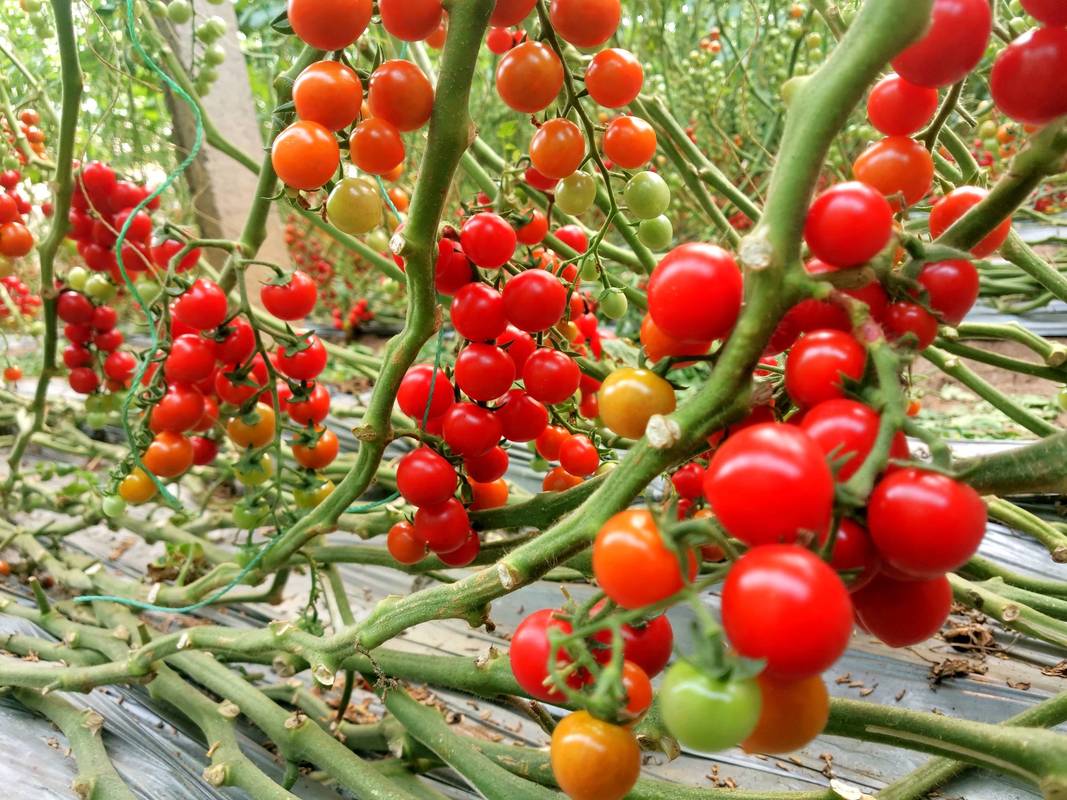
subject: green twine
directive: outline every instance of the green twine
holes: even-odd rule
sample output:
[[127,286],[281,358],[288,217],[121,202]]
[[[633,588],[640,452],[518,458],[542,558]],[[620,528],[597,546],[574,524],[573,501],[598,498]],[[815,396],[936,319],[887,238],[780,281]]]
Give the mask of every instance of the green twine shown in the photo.
[[380,175],[375,176],[380,189],[380,191],[392,213],[398,221],[402,220],[401,212],[397,209],[384,184],[383,180]]
[[[153,60],[143,47],[137,34],[135,20],[135,0],[126,0],[126,14],[127,28],[132,46],[150,70],[159,75],[166,85],[190,107],[195,119],[195,136],[193,145],[188,154],[176,168],[170,172],[159,186],[134,207],[119,231],[115,246],[118,266],[127,288],[149,321],[150,349],[143,360],[139,360],[138,367],[122,407],[122,427],[128,442],[133,441],[130,419],[130,407],[137,387],[142,381],[151,360],[159,348],[159,338],[150,306],[140,294],[125,267],[122,250],[127,234],[136,214],[170,187],[188,168],[195,160],[201,150],[204,136],[202,114],[199,106],[187,92]],[[168,506],[180,511],[181,505],[156,476],[145,467],[137,448],[133,448],[132,452],[136,466],[140,468],[148,475]]]

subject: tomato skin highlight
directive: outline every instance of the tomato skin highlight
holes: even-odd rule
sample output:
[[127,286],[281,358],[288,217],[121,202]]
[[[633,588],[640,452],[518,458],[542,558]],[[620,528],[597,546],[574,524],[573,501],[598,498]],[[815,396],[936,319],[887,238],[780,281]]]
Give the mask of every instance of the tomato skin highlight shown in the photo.
[[659,692],[659,706],[665,727],[682,745],[703,752],[716,752],[734,747],[751,734],[758,722],[762,700],[756,681],[751,679],[735,680],[724,680],[707,676],[691,663],[683,660],[676,663],[668,670]]
[[735,562],[725,580],[722,592],[722,620],[727,637],[738,653],[748,658],[766,660],[765,674],[776,678],[796,680],[819,674],[830,668],[847,649],[853,625],[853,608],[848,591],[837,574],[813,553],[797,545],[763,545],[748,551]]
[[571,713],[558,724],[552,735],[550,755],[552,771],[558,785],[571,800],[620,800],[632,789],[640,773],[641,755],[637,740],[628,728],[599,720],[583,710]]
[[[731,435],[712,458],[704,477],[704,494],[720,522],[728,532],[750,546],[793,542],[802,531],[821,533],[829,529],[834,495],[833,476],[820,448],[806,433],[794,426],[776,423],[763,423],[746,428]],[[766,503],[768,496],[777,498],[774,504]]]
[[868,522],[872,538],[882,558],[899,573],[912,578],[930,579],[959,568],[976,553],[985,533],[987,518],[986,508],[977,492],[969,486],[943,475],[912,468],[895,471],[883,479],[874,489],[868,504]]

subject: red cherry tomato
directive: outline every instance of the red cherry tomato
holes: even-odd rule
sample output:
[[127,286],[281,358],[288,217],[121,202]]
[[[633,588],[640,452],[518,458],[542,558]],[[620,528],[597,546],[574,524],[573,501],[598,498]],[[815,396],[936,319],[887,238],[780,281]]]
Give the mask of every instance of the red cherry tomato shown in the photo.
[[889,305],[886,310],[883,322],[887,335],[895,341],[909,335],[914,337],[913,343],[917,342],[918,349],[922,350],[932,344],[937,335],[938,327],[936,319],[920,306],[914,303],[906,302],[897,302]]
[[893,69],[907,80],[920,86],[939,87],[959,82],[976,67],[984,54],[992,29],[992,12],[986,0],[935,0],[930,25],[923,37],[899,54],[892,62]]
[[979,293],[979,274],[971,261],[957,259],[924,264],[918,276],[918,280],[927,293],[930,307],[937,313],[947,325],[958,326],[977,300]]
[[765,674],[770,677],[793,680],[811,677],[829,669],[847,649],[853,625],[853,610],[847,589],[834,571],[810,551],[796,545],[764,545],[748,551],[734,563],[723,586],[721,607],[724,631],[737,652],[746,657],[766,659]]
[[[513,675],[523,691],[531,697],[547,702],[561,702],[565,697],[548,681],[550,664],[561,669],[573,662],[561,647],[553,653],[549,644],[548,631],[553,628],[566,635],[572,631],[572,625],[566,620],[559,617],[563,613],[557,609],[542,609],[527,616],[516,629],[510,643],[509,659]],[[580,679],[575,671],[569,681],[580,685]]]
[[304,272],[295,269],[287,278],[286,282],[281,284],[267,283],[260,289],[260,298],[266,310],[279,319],[290,321],[302,320],[314,309],[318,293],[314,280]]
[[278,370],[285,375],[295,380],[310,381],[317,377],[325,367],[327,362],[327,354],[324,346],[318,336],[312,335],[306,339],[307,346],[300,350],[291,353],[288,349],[280,349],[277,353],[276,365]]
[[323,60],[311,64],[303,70],[294,82],[292,91],[295,110],[300,119],[313,121],[332,131],[338,131],[351,125],[359,116],[363,97],[362,83],[354,70],[341,62]]
[[[978,187],[964,186],[954,190],[936,202],[931,210],[929,222],[931,237],[937,239],[957,221],[987,196],[988,192]],[[1011,230],[1011,220],[1010,216],[998,224],[987,236],[970,250],[978,258],[984,258],[997,251],[1007,238]]]
[[382,25],[389,34],[404,41],[412,42],[425,40],[435,32],[441,22],[443,11],[441,0],[379,0],[378,4]]
[[618,166],[624,169],[637,169],[650,162],[656,152],[657,140],[655,130],[645,120],[632,116],[619,116],[608,125],[603,138],[603,150],[605,155]]
[[387,537],[387,548],[395,560],[402,564],[410,565],[416,563],[424,558],[426,553],[426,546],[424,542],[417,538],[414,532],[414,527],[410,522],[403,521],[395,524],[389,530]]
[[[746,428],[731,435],[713,456],[705,475],[704,494],[720,522],[729,533],[751,546],[781,542],[793,542],[802,531],[824,533],[830,526],[834,492],[833,476],[818,445],[805,432],[794,426],[772,423],[765,423]],[[775,497],[773,505],[766,502],[768,497]]]
[[509,458],[506,450],[498,446],[490,449],[487,453],[476,457],[469,457],[464,459],[464,468],[470,478],[475,481],[486,483],[498,480],[506,474],[509,463]]
[[482,456],[497,445],[502,435],[502,425],[494,413],[472,403],[455,403],[443,417],[443,437],[451,450],[464,458]]
[[503,404],[494,411],[501,422],[504,437],[513,442],[524,442],[536,439],[548,425],[549,414],[545,406],[520,389],[511,389],[505,396]]
[[742,280],[740,271],[733,257],[723,249],[714,245],[695,243],[676,247],[660,261],[649,280],[648,291],[649,313],[656,326],[668,336],[681,341],[711,341],[727,335],[735,323],[740,311],[742,296]]
[[[827,457],[841,463],[837,471],[837,479],[842,482],[846,481],[858,470],[874,447],[880,424],[880,415],[869,407],[855,400],[841,398],[824,401],[812,407],[803,417],[800,425]],[[910,456],[905,436],[898,432],[891,447],[890,458],[904,460]]]
[[567,291],[557,278],[545,270],[531,269],[509,279],[503,288],[504,312],[509,322],[521,330],[531,333],[546,331],[562,319],[567,304]]
[[817,197],[809,210],[804,229],[805,240],[815,257],[832,266],[842,268],[860,265],[870,260],[886,247],[892,235],[893,212],[891,206],[879,192],[860,182],[854,181],[835,185]]
[[409,503],[418,506],[428,506],[442,504],[453,495],[458,485],[458,476],[450,463],[431,448],[422,446],[402,457],[396,469],[397,486],[400,493]]
[[199,278],[174,302],[173,313],[176,320],[197,330],[207,330],[218,326],[225,320],[227,309],[227,300],[225,294],[215,281],[204,278]]
[[304,42],[314,48],[327,51],[344,49],[356,41],[368,26],[372,12],[372,0],[288,0],[287,16],[295,34]]
[[868,98],[867,111],[872,126],[887,136],[908,136],[919,131],[933,119],[938,106],[938,93],[936,89],[913,84],[892,73],[878,82],[872,89]]
[[1067,113],[1067,27],[1049,27],[1030,30],[1019,37],[997,55],[990,77],[990,88],[993,99],[999,109],[1011,119],[1030,125],[1043,125]]
[[456,292],[450,310],[452,323],[458,333],[465,338],[474,341],[491,341],[503,334],[507,325],[507,321],[504,312],[504,301],[499,291],[484,283],[471,281]]
[[1025,11],[1037,20],[1047,26],[1067,26],[1067,7],[1059,0],[1020,0],[1022,6]]
[[[386,61],[376,68],[370,77],[367,100],[372,116],[386,120],[402,132],[417,130],[427,123],[431,115],[434,102],[433,86],[420,68],[410,61],[397,59]],[[437,6],[440,15],[440,0],[428,0]],[[410,0],[398,0],[403,4]],[[416,0],[422,4],[427,0]]]
[[952,587],[945,575],[926,580],[909,581],[897,579],[880,573],[865,587],[853,595],[857,621],[866,630],[891,647],[905,647],[921,643],[934,636],[948,618],[952,603]]
[[470,521],[466,510],[456,498],[450,498],[439,504],[420,507],[414,516],[415,535],[437,554],[452,552],[462,547],[467,540],[470,532]]
[[561,444],[559,451],[560,466],[569,473],[581,477],[586,477],[593,474],[600,465],[600,458],[596,447],[588,437],[582,434],[569,435]]
[[895,471],[879,482],[869,500],[868,524],[872,538],[883,560],[899,573],[914,578],[928,579],[958,569],[974,555],[984,537],[987,519],[986,508],[977,492],[969,486],[941,474],[910,468]]
[[[418,422],[421,427],[424,416],[431,420],[440,418],[454,403],[454,387],[442,369],[435,372],[433,365],[415,365],[408,370],[401,382],[397,396],[397,401],[402,412]],[[431,384],[433,388],[431,397]]]
[[643,84],[643,71],[640,61],[629,51],[617,48],[609,48],[599,51],[593,58],[585,73],[585,85],[590,95],[598,104],[610,108],[621,108],[632,102],[639,94]]
[[515,379],[514,363],[504,351],[492,344],[471,343],[461,351],[456,360],[454,376],[458,388],[474,400],[486,402],[497,399],[506,393]]
[[786,387],[791,397],[800,406],[811,406],[824,401],[842,397],[844,393],[844,379],[858,381],[862,378],[866,363],[866,350],[851,334],[835,330],[818,330],[806,334],[793,346],[786,361],[785,374]]
[[523,383],[528,394],[536,400],[550,405],[564,402],[578,390],[581,374],[578,365],[572,358],[557,350],[547,347],[542,347],[534,351],[526,360],[522,374]]
[[467,219],[461,229],[460,241],[464,254],[475,264],[486,269],[495,269],[504,265],[514,254],[517,243],[516,233],[503,217],[491,212],[481,212]]
[[496,71],[496,86],[501,99],[512,109],[521,113],[534,114],[541,112],[555,100],[563,86],[564,72],[562,64],[551,47],[541,42],[527,41],[507,51],[501,58]]
[[552,0],[549,10],[549,16],[552,26],[560,37],[579,48],[591,48],[600,46],[614,34],[620,22],[621,16],[620,0]]

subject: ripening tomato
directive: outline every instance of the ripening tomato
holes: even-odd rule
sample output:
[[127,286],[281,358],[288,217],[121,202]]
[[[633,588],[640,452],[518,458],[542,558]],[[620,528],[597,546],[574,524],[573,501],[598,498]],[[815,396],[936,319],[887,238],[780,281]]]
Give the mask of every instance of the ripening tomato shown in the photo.
[[473,400],[487,402],[500,398],[508,391],[516,377],[514,363],[504,351],[492,344],[480,343],[471,343],[466,346],[457,357],[454,370],[454,377],[457,387]]
[[488,269],[496,269],[508,262],[514,254],[517,244],[517,234],[504,218],[494,212],[480,212],[466,219],[461,227],[460,242],[464,254],[476,265]]
[[641,118],[632,116],[619,116],[608,125],[603,138],[603,153],[618,166],[624,169],[637,169],[648,163],[655,155],[657,143],[656,133],[650,124]]
[[958,569],[974,555],[984,537],[987,519],[986,507],[974,488],[941,474],[908,468],[895,471],[880,481],[871,495],[868,507],[868,524],[871,536],[883,560],[899,574],[913,578],[928,579]]
[[716,677],[706,673],[693,663],[683,660],[675,663],[668,671],[659,691],[659,707],[665,727],[684,746],[703,752],[715,752],[734,747],[753,732],[759,719],[761,707],[761,697],[757,682],[750,678]]
[[910,335],[915,338],[910,341],[920,350],[924,349],[933,343],[937,335],[938,329],[937,320],[928,312],[918,304],[900,301],[890,304],[886,309],[883,319],[883,326],[888,337],[895,341]]
[[376,175],[385,175],[403,163],[405,156],[405,148],[400,133],[395,126],[386,120],[375,117],[370,117],[360,122],[351,133],[349,144],[349,154],[353,164],[365,172]]
[[432,112],[434,100],[433,86],[422,71],[413,62],[397,59],[384,62],[370,76],[367,102],[373,116],[386,120],[402,132],[417,130],[427,123]]
[[521,377],[525,388],[529,395],[539,401],[550,405],[564,402],[578,390],[581,377],[581,373],[577,364],[571,357],[560,351],[549,347],[541,347],[534,351],[526,360]]
[[529,269],[509,279],[505,284],[502,292],[505,315],[510,323],[522,331],[533,333],[547,330],[562,319],[567,304],[567,291],[559,279],[547,271],[538,269]]
[[[988,190],[972,186],[963,186],[952,191],[936,202],[931,210],[929,224],[931,237],[937,239],[955,223],[988,195]],[[985,258],[999,249],[1011,232],[1011,220],[1010,216],[1003,220],[977,244],[970,249],[977,258]]]
[[295,269],[290,274],[276,279],[283,282],[271,282],[263,284],[260,290],[260,298],[267,311],[279,319],[290,321],[302,320],[313,310],[318,294],[314,280],[304,272]]
[[231,419],[227,425],[227,433],[232,442],[239,448],[253,447],[257,448],[264,447],[274,439],[276,427],[276,416],[272,407],[260,402],[250,414]]
[[856,179],[882,193],[896,212],[915,204],[928,194],[933,183],[934,171],[933,159],[926,147],[919,142],[906,136],[893,136],[875,143],[862,153],[853,164],[853,174]]
[[[637,665],[650,677],[655,677],[665,668],[671,657],[673,646],[673,630],[670,622],[665,615],[660,615],[640,624],[622,624],[621,629],[624,659]],[[594,634],[593,639],[603,647],[592,651],[594,656],[600,663],[610,662],[613,637],[610,629],[606,629]],[[602,602],[592,608],[594,614],[603,606]]]
[[157,488],[146,472],[139,467],[135,467],[130,473],[123,478],[119,484],[118,493],[123,500],[133,505],[141,504],[153,498],[157,492]]
[[143,464],[149,471],[162,478],[175,478],[181,475],[191,467],[193,462],[193,450],[192,443],[183,434],[166,431],[157,433],[142,456]]
[[928,580],[900,580],[885,574],[879,574],[865,587],[853,595],[857,621],[867,631],[891,647],[905,647],[918,644],[934,636],[948,618],[952,603],[952,589],[948,578],[942,575]]
[[640,773],[641,755],[637,740],[629,728],[599,720],[583,710],[569,714],[556,726],[551,739],[550,758],[554,778],[562,791],[572,800],[621,800],[633,787]]
[[710,244],[692,243],[676,247],[661,260],[653,272],[648,285],[649,314],[656,326],[666,335],[678,341],[711,341],[727,335],[733,327],[740,312],[743,291],[741,273],[733,257],[720,247]]
[[938,107],[938,94],[937,89],[914,85],[894,73],[879,81],[871,90],[867,103],[867,112],[872,126],[887,136],[908,136],[919,131],[933,119]]
[[366,29],[370,21],[372,12],[372,0],[288,0],[287,16],[294,33],[304,42],[314,48],[327,51],[344,49],[355,42]]
[[[859,469],[873,449],[880,425],[880,415],[870,407],[853,399],[839,398],[820,402],[805,413],[801,422],[801,427],[819,447],[825,455],[839,464],[836,474],[837,480],[845,482]],[[898,432],[893,441],[889,458],[903,460],[910,456],[904,433]]]
[[603,106],[610,108],[621,108],[632,102],[639,94],[643,84],[643,71],[640,61],[629,51],[617,48],[608,48],[597,53],[592,59],[585,75],[585,86],[593,100]]
[[668,356],[700,356],[706,354],[712,345],[712,341],[701,341],[679,340],[665,334],[653,320],[650,314],[646,314],[642,321],[639,337],[642,345],[650,362],[654,363]]
[[829,693],[822,678],[818,675],[795,681],[781,681],[762,675],[757,678],[762,703],[758,721],[752,733],[740,743],[745,752],[767,754],[784,754],[799,750],[821,734],[829,720],[830,706]]
[[[802,531],[818,534],[829,529],[834,495],[833,475],[818,444],[797,426],[774,423],[764,423],[745,428],[731,435],[712,457],[704,477],[704,494],[719,521],[729,534],[752,546],[794,541]],[[770,497],[776,498],[772,505],[765,501]]]
[[291,351],[287,348],[277,350],[276,364],[277,368],[281,373],[294,380],[309,381],[317,377],[325,368],[327,361],[327,354],[324,346],[318,336],[311,335],[301,341],[302,349]]
[[1023,9],[1031,16],[1048,27],[1067,26],[1067,7],[1059,0],[1020,0]]
[[[94,317],[94,307],[87,297],[79,292],[71,291],[62,291],[57,299],[56,312],[58,317],[70,326],[77,325],[89,325]],[[68,338],[72,341],[76,340],[68,334]]]
[[555,100],[563,86],[564,80],[563,66],[555,52],[545,43],[533,41],[527,41],[511,49],[502,56],[496,70],[496,88],[503,102],[514,110],[522,113],[535,114],[544,110]]
[[190,441],[193,448],[193,465],[198,466],[203,466],[212,463],[218,455],[218,443],[213,439],[202,436],[191,436]]
[[663,601],[679,591],[695,577],[698,564],[696,555],[690,549],[687,553],[687,578],[683,575],[677,554],[664,541],[652,515],[647,509],[631,509],[616,514],[601,526],[594,541],[592,558],[594,574],[600,587],[610,599],[626,609],[636,609]]
[[562,492],[573,488],[581,484],[583,480],[580,476],[574,475],[568,472],[561,466],[557,466],[547,472],[542,482],[542,492]]
[[1067,27],[1050,27],[1030,30],[1019,37],[997,55],[990,77],[990,88],[993,99],[999,109],[1011,119],[1030,125],[1043,125],[1067,113]]
[[318,437],[314,444],[302,443],[295,443],[292,447],[293,456],[301,465],[309,469],[322,469],[332,463],[339,451],[339,440],[333,432],[321,426],[316,426],[315,430]]
[[414,564],[423,559],[426,553],[426,545],[414,535],[414,525],[406,521],[402,521],[393,525],[388,532],[387,539],[387,549],[394,559],[400,563],[407,565]]
[[340,159],[340,151],[336,140],[330,130],[316,122],[305,120],[298,120],[281,132],[272,144],[271,153],[272,165],[279,178],[287,185],[295,189],[308,190],[318,189],[328,181],[337,170]]
[[533,167],[548,178],[564,179],[576,171],[585,157],[586,149],[585,138],[576,124],[565,118],[554,118],[546,121],[538,129],[531,140],[530,147],[530,157]]
[[987,0],[935,0],[930,25],[923,37],[899,54],[892,61],[893,70],[912,83],[927,87],[941,87],[958,82],[977,66],[985,52],[992,29],[992,13]]
[[552,26],[560,37],[579,48],[592,48],[604,44],[615,32],[621,20],[620,0],[552,0],[549,10],[549,16]]
[[429,447],[422,446],[402,456],[396,468],[397,489],[406,501],[416,506],[428,506],[443,503],[454,494],[458,485],[458,477],[453,467],[446,459]]
[[918,276],[918,280],[927,293],[930,307],[936,312],[947,325],[958,326],[977,300],[979,293],[979,274],[972,262],[960,259],[944,261],[928,263],[923,266]]
[[79,345],[71,344],[66,347],[62,354],[62,359],[65,366],[69,369],[76,369],[80,367],[86,367],[91,365],[93,361],[93,356],[91,351],[87,348]]
[[443,370],[436,370],[432,364],[411,366],[401,381],[397,396],[397,402],[402,412],[418,422],[421,428],[424,418],[428,421],[440,418],[454,403],[454,387]]
[[879,192],[858,181],[835,184],[816,198],[809,209],[804,228],[804,237],[814,256],[829,265],[840,268],[857,266],[871,260],[888,244],[892,235],[893,213],[891,206]]
[[458,248],[458,244],[451,239],[440,239],[438,246],[438,253],[435,265],[435,287],[438,292],[447,296],[453,296],[464,286],[472,281],[473,275],[471,263],[467,258]]
[[472,501],[469,507],[470,511],[484,510],[502,507],[506,505],[509,497],[509,488],[507,482],[502,478],[486,483],[470,480],[470,485],[472,496]]
[[785,384],[790,396],[798,406],[809,407],[824,401],[845,396],[845,380],[857,382],[863,378],[867,357],[866,350],[851,334],[836,330],[818,330],[803,335],[790,351],[785,366]]
[[853,611],[849,593],[838,575],[813,553],[797,545],[762,545],[746,552],[731,567],[723,586],[721,607],[724,630],[733,647],[744,657],[766,660],[765,674],[771,677],[794,680],[810,677],[829,669],[847,649],[853,625]]
[[197,330],[207,330],[219,326],[225,319],[228,305],[225,294],[218,284],[208,278],[199,278],[173,303],[173,317],[179,322]]
[[653,415],[668,415],[676,409],[676,399],[674,389],[667,381],[651,371],[626,367],[615,370],[605,378],[597,394],[600,413],[605,426],[617,435],[632,439],[642,439],[649,421]]
[[504,402],[494,412],[500,421],[504,437],[513,442],[524,442],[534,440],[543,432],[549,421],[549,414],[545,406],[520,389],[511,389],[504,397]]
[[464,546],[471,531],[469,517],[463,505],[456,498],[449,498],[440,504],[423,506],[418,509],[414,517],[415,533],[416,537],[425,542],[432,551],[439,555],[454,551]]
[[359,115],[362,102],[363,89],[361,81],[355,71],[339,61],[322,60],[311,64],[303,70],[294,82],[292,92],[295,109],[299,119],[316,122],[331,131],[338,131],[351,125]]
[[548,232],[548,220],[544,213],[539,209],[530,209],[526,214],[530,220],[516,229],[516,233],[518,241],[526,245],[536,245],[541,243],[544,239]]
[[413,42],[425,40],[435,32],[440,24],[444,12],[441,0],[379,0],[378,5],[382,25],[389,34],[402,41]]
[[0,254],[9,258],[18,258],[29,254],[33,248],[34,241],[32,233],[23,223],[15,221],[0,225]]
[[3,371],[3,378],[6,383],[14,383],[20,380],[23,374],[21,368],[16,365],[9,365]]

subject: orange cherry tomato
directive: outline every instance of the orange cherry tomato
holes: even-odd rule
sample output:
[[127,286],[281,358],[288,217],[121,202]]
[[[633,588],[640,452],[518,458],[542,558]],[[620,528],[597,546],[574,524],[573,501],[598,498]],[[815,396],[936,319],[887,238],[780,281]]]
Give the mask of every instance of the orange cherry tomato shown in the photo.
[[287,185],[295,189],[308,190],[318,189],[332,177],[339,167],[340,153],[338,144],[332,133],[320,123],[299,119],[279,134],[272,145],[271,154],[272,164],[279,178]]
[[905,136],[892,136],[875,143],[857,158],[853,165],[853,173],[856,179],[881,192],[889,201],[895,211],[899,211],[920,201],[929,193],[933,182],[934,166],[931,154],[920,142]]
[[434,100],[434,90],[424,73],[412,62],[398,59],[384,62],[372,74],[369,81],[368,104],[372,115],[390,122],[401,132],[412,131],[422,127],[429,119],[432,112]]
[[542,485],[543,491],[550,492],[561,492],[574,487],[582,483],[583,478],[569,474],[561,467],[555,467],[546,474]]
[[353,123],[359,115],[362,103],[362,84],[356,72],[342,62],[325,60],[311,64],[300,73],[293,85],[293,99],[297,115],[300,119],[315,122],[333,132],[347,127]]
[[372,12],[372,0],[288,0],[287,16],[294,33],[307,44],[317,49],[328,51],[343,49],[354,43],[366,29],[370,21]]
[[339,451],[339,442],[337,436],[331,431],[321,426],[317,426],[316,431],[320,432],[318,440],[314,445],[294,444],[292,450],[294,457],[301,465],[309,469],[321,469],[333,462]]
[[399,132],[396,127],[387,121],[376,117],[370,117],[359,123],[351,134],[350,141],[350,158],[357,167],[367,173],[378,175],[386,175],[403,163],[405,155],[405,148]]
[[471,480],[470,485],[473,496],[473,500],[469,508],[472,511],[496,508],[506,505],[509,495],[507,481],[501,478],[491,482],[483,483]]
[[650,707],[653,699],[653,692],[650,680],[646,672],[638,665],[628,660],[623,662],[623,669],[622,680],[627,699],[626,712],[630,716],[639,717]]
[[656,133],[650,124],[641,118],[630,116],[620,116],[610,123],[604,135],[603,142],[604,154],[617,165],[625,169],[636,169],[648,163],[655,154],[657,143]]
[[272,407],[263,403],[259,403],[252,414],[254,418],[250,423],[243,417],[236,417],[230,420],[227,426],[227,433],[232,442],[239,447],[263,447],[274,439],[276,427],[275,413]]
[[560,788],[572,800],[621,800],[635,784],[639,775],[641,763],[640,748],[632,732],[626,727],[612,724],[595,718],[583,710],[568,715],[555,728],[551,740],[550,757],[553,774]]
[[159,477],[164,478],[175,478],[181,475],[192,466],[194,454],[193,446],[190,440],[182,434],[167,431],[163,431],[155,435],[142,457],[142,461],[147,469]]
[[667,356],[696,356],[706,354],[710,348],[712,343],[692,340],[677,340],[667,335],[655,324],[650,315],[646,313],[643,319],[640,330],[640,340],[650,361],[654,363]]
[[496,70],[496,87],[504,103],[516,111],[532,114],[544,110],[555,100],[563,86],[564,74],[562,63],[550,47],[540,42],[528,41],[511,49],[501,59]]
[[569,120],[560,118],[547,120],[532,137],[530,148],[530,156],[533,167],[548,178],[563,179],[574,173],[581,164],[586,152],[585,139],[577,125]]
[[780,754],[792,752],[806,745],[823,731],[829,718],[829,693],[820,675],[796,681],[779,681],[761,674],[757,679],[762,697],[761,713],[755,729],[740,745],[749,753]]
[[156,495],[157,489],[151,478],[138,466],[121,480],[118,489],[119,496],[128,503],[134,505],[146,502]]

